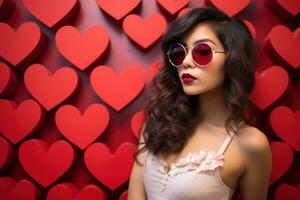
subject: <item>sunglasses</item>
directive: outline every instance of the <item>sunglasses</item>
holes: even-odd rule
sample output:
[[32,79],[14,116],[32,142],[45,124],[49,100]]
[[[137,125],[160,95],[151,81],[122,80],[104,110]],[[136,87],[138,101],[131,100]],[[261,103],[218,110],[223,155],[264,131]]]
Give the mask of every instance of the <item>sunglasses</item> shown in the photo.
[[[217,51],[212,48],[208,43],[204,42],[199,42],[192,47],[192,58],[196,65],[200,66],[198,67],[203,67],[211,62],[215,53],[227,53],[225,52]],[[173,43],[169,48],[167,52],[167,55],[170,62],[173,66],[178,67],[182,64],[187,54],[188,53],[186,49],[188,47],[183,46],[183,44],[179,43]]]

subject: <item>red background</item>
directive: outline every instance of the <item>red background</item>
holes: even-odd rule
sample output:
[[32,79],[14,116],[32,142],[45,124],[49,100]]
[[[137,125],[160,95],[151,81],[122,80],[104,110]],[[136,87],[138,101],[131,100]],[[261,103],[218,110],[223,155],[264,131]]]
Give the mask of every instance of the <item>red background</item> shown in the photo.
[[[273,155],[273,166],[268,199],[300,199],[299,151],[300,147],[300,64],[299,16],[300,4],[296,1],[267,1],[225,0],[221,1],[173,0],[157,1],[153,0],[129,1],[123,5],[117,0],[107,8],[119,14],[131,3],[137,2],[135,9],[128,8],[118,20],[113,17],[96,0],[79,0],[74,8],[69,12],[62,12],[61,20],[52,20],[55,27],[46,22],[58,16],[60,8],[68,7],[72,0],[52,1],[54,6],[40,5],[34,1],[1,0],[0,5],[0,20],[3,22],[0,27],[0,139],[0,197],[16,199],[19,194],[25,199],[68,199],[69,194],[77,194],[77,198],[94,199],[127,199],[128,180],[133,161],[131,157],[139,136],[139,131],[143,118],[142,107],[146,92],[145,88],[156,69],[157,63],[161,60],[160,37],[165,29],[165,25],[190,8],[201,7],[205,5],[218,7],[233,16],[247,21],[259,48],[259,62],[256,68],[256,84],[251,96],[252,100],[262,112],[258,117],[257,127],[267,135],[270,141]],[[83,46],[77,49],[72,45],[82,42],[79,36],[68,45],[66,41],[73,36],[69,33],[62,33],[62,42],[58,44],[58,34],[67,24],[75,27],[82,35],[92,27],[97,25],[99,30],[90,36],[89,48],[94,43],[95,47],[82,52]],[[64,67],[68,67],[61,75],[61,79],[50,79],[47,86],[46,68],[51,74]],[[66,94],[58,101],[58,91],[69,84]],[[28,20],[31,24],[27,31],[17,29]],[[69,60],[66,55],[75,49],[81,52]],[[91,54],[95,50],[96,59],[83,59]],[[75,131],[80,137],[79,142],[71,136]],[[132,14],[142,17],[138,25]],[[47,154],[47,143],[50,147],[54,143],[51,153]],[[88,113],[80,117],[79,110],[82,114],[93,104]],[[40,33],[43,35],[38,43],[34,42]],[[38,155],[41,145],[45,152]],[[10,32],[7,25],[19,33]],[[24,49],[29,49],[35,47],[26,53]],[[89,141],[81,142],[88,137]],[[43,10],[37,17],[36,13]],[[101,90],[107,86],[111,88]],[[45,71],[44,76],[40,69]]]

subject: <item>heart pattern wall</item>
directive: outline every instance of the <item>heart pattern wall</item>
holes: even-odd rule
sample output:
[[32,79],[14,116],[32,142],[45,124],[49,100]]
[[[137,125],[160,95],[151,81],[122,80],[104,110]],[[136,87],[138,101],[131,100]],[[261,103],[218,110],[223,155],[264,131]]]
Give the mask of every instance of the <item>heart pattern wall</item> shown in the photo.
[[[297,1],[271,0],[258,1],[250,0],[114,0],[109,1],[99,0],[0,0],[0,166],[0,199],[56,199],[127,199],[128,180],[133,163],[132,155],[135,151],[143,118],[143,104],[146,86],[159,68],[162,57],[160,50],[160,39],[170,21],[196,7],[213,6],[223,10],[230,15],[244,20],[255,38],[259,48],[260,59],[256,69],[256,83],[250,98],[261,111],[257,126],[268,136],[271,146],[273,158],[273,166],[268,195],[272,199],[300,199],[300,173],[299,169],[300,133],[300,19],[300,5]],[[242,199],[238,190],[233,199]]]

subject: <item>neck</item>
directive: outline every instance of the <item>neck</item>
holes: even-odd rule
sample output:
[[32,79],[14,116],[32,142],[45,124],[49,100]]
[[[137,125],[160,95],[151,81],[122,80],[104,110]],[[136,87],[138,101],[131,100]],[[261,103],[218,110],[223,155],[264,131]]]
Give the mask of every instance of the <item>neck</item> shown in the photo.
[[223,86],[221,86],[215,89],[199,95],[199,116],[200,114],[199,119],[201,123],[207,123],[215,126],[219,126],[224,127],[227,118],[229,113],[229,111],[226,104],[224,94],[224,90]]

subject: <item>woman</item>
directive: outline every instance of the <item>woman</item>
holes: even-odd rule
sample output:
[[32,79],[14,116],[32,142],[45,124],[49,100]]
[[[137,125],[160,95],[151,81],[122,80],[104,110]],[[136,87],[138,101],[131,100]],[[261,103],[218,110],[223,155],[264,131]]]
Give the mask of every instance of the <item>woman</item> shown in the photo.
[[252,117],[256,111],[248,96],[254,84],[254,68],[257,58],[255,44],[250,32],[241,20],[231,18],[224,13],[214,8],[207,7],[205,8],[196,8],[172,22],[162,40],[162,49],[164,61],[163,66],[153,79],[150,93],[144,108],[145,114],[145,121],[141,133],[139,148],[135,155],[135,162],[130,176],[128,194],[128,200],[191,199],[203,199],[208,200],[231,199],[235,189],[239,189],[243,200],[266,200],[272,160],[268,138],[258,129],[254,127]]

